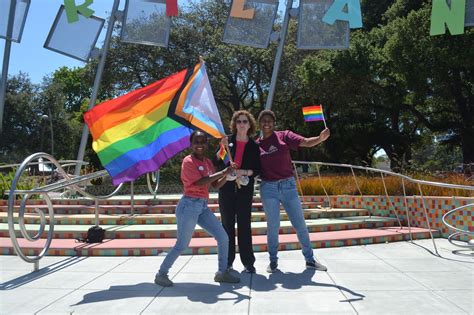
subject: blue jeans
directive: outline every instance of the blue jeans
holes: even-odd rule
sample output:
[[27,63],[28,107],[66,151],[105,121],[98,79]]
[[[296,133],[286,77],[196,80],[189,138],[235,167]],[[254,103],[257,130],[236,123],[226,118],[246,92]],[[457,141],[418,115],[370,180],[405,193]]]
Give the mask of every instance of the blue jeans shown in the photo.
[[187,249],[197,223],[216,239],[218,246],[218,272],[224,272],[227,267],[227,261],[229,241],[227,234],[219,221],[209,208],[207,199],[183,196],[179,202],[176,209],[177,227],[177,240],[175,245],[167,255],[160,267],[159,273],[166,275],[173,264],[182,252]]
[[304,217],[301,203],[297,192],[295,179],[292,177],[276,181],[262,181],[260,185],[260,193],[267,221],[267,243],[271,262],[277,262],[278,256],[280,217],[280,203],[282,204],[289,218],[292,225],[296,231],[298,239],[301,245],[303,254],[307,262],[314,260],[313,251],[311,247],[308,231]]

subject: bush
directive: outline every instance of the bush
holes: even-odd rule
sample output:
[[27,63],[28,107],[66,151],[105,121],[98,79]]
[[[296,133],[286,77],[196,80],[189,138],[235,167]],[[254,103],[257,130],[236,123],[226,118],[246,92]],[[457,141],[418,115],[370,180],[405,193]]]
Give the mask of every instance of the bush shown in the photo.
[[[352,175],[323,175],[320,180],[315,174],[310,176],[300,179],[301,188],[303,195],[325,195],[323,187],[329,195],[360,195],[358,187],[363,195],[385,195],[384,185],[381,177],[371,176],[356,176],[357,184]],[[423,195],[430,196],[466,196],[464,197],[474,196],[474,192],[466,190],[448,188],[426,185],[421,185]],[[464,179],[462,175],[453,174],[440,179],[433,176],[415,175],[409,176],[415,179],[470,186],[471,184]],[[393,176],[384,177],[385,184],[389,195],[403,195],[403,188],[401,178]],[[406,195],[420,195],[418,185],[405,180],[405,187]]]
[[[8,199],[8,193],[11,188],[12,183],[15,175],[15,171],[13,170],[7,173],[0,173],[0,195],[1,199]],[[32,189],[36,186],[35,184],[37,180],[33,176],[23,175],[18,182],[16,189],[19,190],[28,190]]]

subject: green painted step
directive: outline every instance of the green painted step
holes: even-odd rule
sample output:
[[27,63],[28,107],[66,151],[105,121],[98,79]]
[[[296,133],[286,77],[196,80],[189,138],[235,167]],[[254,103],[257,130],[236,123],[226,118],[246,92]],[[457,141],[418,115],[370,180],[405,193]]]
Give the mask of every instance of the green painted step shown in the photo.
[[[160,204],[156,205],[152,204],[138,204],[134,206],[134,214],[172,214],[175,212],[176,204]],[[93,205],[54,205],[54,214],[94,214],[95,208]],[[132,212],[130,203],[125,204],[109,205],[99,205],[99,213],[111,215],[116,214],[126,215]],[[41,210],[46,214],[48,211],[47,205],[41,204],[39,205],[27,205],[25,212],[28,213],[35,213],[35,209]],[[302,202],[303,209],[313,209],[318,207],[319,203],[311,201]],[[263,211],[263,205],[259,202],[254,202],[252,206],[252,212]],[[217,203],[209,203],[209,207],[214,213],[219,211]],[[0,206],[0,213],[7,213],[9,208],[5,205]],[[19,209],[18,208],[14,211],[18,213]]]
[[[395,218],[386,217],[366,216],[357,216],[353,217],[329,218],[310,219],[306,220],[309,232],[313,233],[318,232],[334,231],[367,228],[371,228],[390,227],[396,225],[397,221]],[[146,239],[151,238],[176,238],[176,224],[154,224],[138,225],[134,225],[101,225],[106,231],[105,237],[109,239],[142,238]],[[53,239],[76,239],[84,236],[90,226],[84,225],[56,225],[54,229],[54,234]],[[266,222],[252,222],[252,235],[265,235],[267,231]],[[294,234],[294,230],[289,221],[281,221],[279,234]],[[206,237],[210,235],[198,226],[193,234],[193,238]],[[0,237],[9,237],[8,228],[8,224],[2,223],[0,226]],[[38,225],[34,225],[26,224],[26,228],[31,235],[37,234]],[[17,225],[15,229],[17,237],[22,237]],[[41,237],[44,238],[48,235],[44,232]],[[45,229],[48,230],[48,225]]]
[[[131,215],[109,215],[99,214],[99,225],[121,225],[144,224],[176,224],[176,218],[174,214],[142,214],[130,216]],[[355,216],[364,216],[369,214],[367,210],[361,209],[305,209],[304,212],[305,219],[311,219]],[[91,225],[95,224],[95,214],[55,214],[54,218],[56,225]],[[40,224],[40,216],[35,213],[27,213],[25,216],[25,224]],[[257,222],[266,221],[264,210],[257,212],[252,212],[252,221]],[[8,218],[7,213],[0,213],[0,223],[8,223]],[[288,220],[287,214],[282,210],[280,217],[281,220]],[[15,223],[18,223],[18,215],[15,213]],[[46,222],[49,223],[49,216],[46,216]],[[216,213],[216,217],[220,217],[220,213]]]

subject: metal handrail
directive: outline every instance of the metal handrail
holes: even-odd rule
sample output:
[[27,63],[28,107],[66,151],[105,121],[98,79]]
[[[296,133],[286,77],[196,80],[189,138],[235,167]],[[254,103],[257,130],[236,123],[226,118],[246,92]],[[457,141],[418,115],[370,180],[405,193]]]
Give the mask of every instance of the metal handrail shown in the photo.
[[[74,160],[60,160],[56,161],[62,166],[62,168],[70,166],[81,165],[81,166],[88,165],[89,163],[84,161]],[[0,169],[5,168],[15,168],[20,166],[23,164],[19,163],[21,164],[0,164]],[[49,162],[45,161],[37,161],[39,162],[35,162],[29,163],[29,165],[33,165],[50,164]]]
[[[47,193],[60,189],[68,188],[73,190],[87,198],[94,200],[95,204],[95,213],[96,225],[98,225],[98,209],[99,201],[107,199],[118,193],[118,191],[122,188],[123,184],[121,184],[110,194],[106,196],[95,196],[80,188],[78,184],[109,175],[106,171],[100,171],[86,175],[78,176],[70,175],[65,172],[58,161],[48,154],[40,152],[33,154],[28,157],[18,166],[9,192],[8,207],[8,220],[9,232],[13,247],[18,256],[27,262],[34,263],[34,271],[39,270],[39,261],[46,253],[49,249],[54,231],[54,212],[53,205]],[[47,203],[50,220],[46,242],[40,254],[34,257],[29,257],[23,253],[16,237],[14,222],[14,212],[16,195],[24,195],[20,203],[19,216],[19,223],[20,231],[24,238],[30,241],[34,241],[38,240],[45,229],[46,223],[46,219],[42,211],[35,209],[40,217],[40,225],[38,233],[32,237],[28,234],[24,221],[25,210],[27,201],[31,196],[37,194],[41,195]],[[54,165],[59,173],[64,179],[57,182],[40,187],[27,190],[16,190],[20,178],[24,171],[40,157],[49,162],[44,161],[39,163],[50,163]]]
[[292,161],[293,163],[300,164],[309,164],[331,166],[338,167],[351,168],[382,173],[403,178],[409,181],[423,185],[428,185],[448,188],[469,190],[474,192],[474,186],[461,185],[457,184],[452,184],[437,182],[429,181],[414,179],[406,175],[395,173],[391,171],[384,170],[375,168],[358,166],[347,164],[342,164],[322,162]]
[[[39,270],[39,261],[47,252],[51,243],[54,230],[54,212],[53,205],[47,193],[60,189],[69,188],[77,192],[86,198],[94,200],[96,225],[98,225],[98,213],[99,201],[107,199],[117,194],[123,185],[119,185],[111,194],[104,196],[95,196],[88,193],[78,186],[78,184],[109,175],[105,170],[81,176],[76,176],[68,174],[64,171],[61,164],[50,155],[45,153],[35,153],[26,158],[19,166],[16,172],[9,192],[8,209],[8,223],[10,236],[14,250],[24,261],[34,263],[34,271]],[[24,222],[24,217],[27,200],[34,194],[42,195],[47,204],[50,218],[49,228],[46,242],[40,254],[35,257],[29,257],[22,252],[17,240],[14,228],[14,217],[13,212],[15,205],[16,195],[24,195],[20,204],[19,217],[20,232],[27,239],[31,241],[38,240],[42,233],[45,231],[46,219],[42,211],[35,209],[40,217],[40,226],[39,231],[35,236],[31,237],[27,231]],[[45,159],[41,163],[51,163],[56,167],[56,171],[60,173],[64,179],[51,184],[29,190],[16,190],[19,179],[24,171],[39,158]],[[319,162],[315,162],[293,161],[294,164],[315,164],[320,178],[319,167],[321,165],[350,168],[353,173],[353,169],[358,169],[396,176],[402,178],[407,218],[409,221],[404,180],[418,184],[421,192],[421,185],[428,185],[474,191],[474,186],[457,185],[413,179],[407,176],[388,171],[373,168],[342,164]],[[421,193],[425,215],[436,252],[437,250],[428,220],[428,217],[423,195]],[[330,204],[330,199],[323,185],[323,187]],[[462,207],[474,206],[474,204],[470,204]],[[411,230],[409,227],[410,238],[412,239]],[[132,184],[132,195],[133,193],[133,182]],[[447,213],[452,213],[455,209]],[[443,216],[444,225],[446,223]],[[386,189],[387,197],[388,193]]]
[[[351,165],[349,164],[342,164],[322,162],[292,161],[296,170],[296,164],[301,164],[316,165],[316,169],[322,186],[329,200],[329,198],[323,185],[322,184],[319,166],[328,166],[349,168],[355,177],[354,169],[376,172],[381,174],[385,190],[386,195],[392,208],[401,227],[401,223],[393,205],[390,200],[383,175],[385,174],[401,178],[402,180],[405,210],[407,215],[407,221],[409,222],[408,206],[404,180],[417,184],[422,202],[424,215],[433,244],[436,253],[439,255],[437,247],[432,233],[426,206],[422,190],[420,185],[425,185],[448,188],[474,191],[474,186],[460,185],[414,179],[408,176],[385,170],[375,168]],[[469,235],[474,234],[473,232],[457,229],[458,233],[455,235],[451,235],[447,238],[450,242],[461,247],[465,247],[466,246],[461,246],[452,242],[451,238],[462,233]],[[444,219],[448,213],[453,213],[456,209],[453,209],[443,216],[443,223],[448,227],[452,228]],[[410,240],[413,240],[410,224],[409,225],[409,230]],[[357,187],[362,198],[362,193],[356,180]],[[474,202],[462,207],[474,206]],[[470,245],[469,248],[473,248]]]
[[474,208],[474,204],[470,204],[462,206],[461,206],[451,210],[444,214],[442,218],[442,222],[449,228],[454,231],[456,231],[449,235],[448,240],[451,243],[459,247],[466,248],[474,250],[474,243],[468,241],[468,245],[463,245],[453,242],[453,238],[458,236],[461,235],[473,236],[474,232],[472,231],[459,229],[452,225],[447,222],[446,218],[453,213],[458,211],[469,207]]
[[[157,192],[159,188],[160,173],[159,169],[158,171],[151,173],[147,173],[147,184],[149,191],[154,197],[155,200],[156,198]],[[151,182],[155,182],[155,186],[153,189]]]

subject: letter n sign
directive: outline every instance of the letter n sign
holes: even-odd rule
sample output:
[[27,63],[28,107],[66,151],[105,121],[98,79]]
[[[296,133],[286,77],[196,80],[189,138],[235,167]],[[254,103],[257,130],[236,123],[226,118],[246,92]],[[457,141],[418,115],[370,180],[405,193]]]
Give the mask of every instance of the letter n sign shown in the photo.
[[446,30],[445,25],[446,25],[452,35],[456,35],[463,34],[464,32],[465,11],[466,7],[466,0],[453,0],[449,1],[450,5],[444,0],[433,0],[432,7],[431,20],[430,31],[430,35],[438,35],[445,34]]

